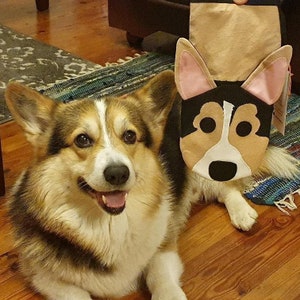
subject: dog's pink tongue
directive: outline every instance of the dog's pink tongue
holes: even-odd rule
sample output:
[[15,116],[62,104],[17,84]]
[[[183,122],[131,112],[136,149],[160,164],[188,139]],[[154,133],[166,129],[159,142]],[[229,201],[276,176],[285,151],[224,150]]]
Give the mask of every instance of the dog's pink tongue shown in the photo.
[[104,193],[102,196],[102,200],[107,207],[114,208],[119,208],[124,206],[125,204],[127,194],[126,192],[116,191],[117,192],[112,192]]

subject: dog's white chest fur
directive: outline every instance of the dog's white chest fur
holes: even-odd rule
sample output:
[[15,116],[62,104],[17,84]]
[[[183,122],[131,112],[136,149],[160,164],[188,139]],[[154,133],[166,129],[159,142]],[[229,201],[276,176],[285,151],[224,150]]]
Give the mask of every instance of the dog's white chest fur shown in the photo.
[[[157,250],[163,239],[166,233],[169,210],[167,203],[163,203],[156,216],[149,222],[145,222],[142,217],[128,224],[128,219],[125,214],[120,218],[110,221],[107,228],[107,237],[110,237],[110,250],[115,249],[113,261],[113,270],[111,274],[97,274],[94,272],[87,272],[79,279],[78,284],[82,284],[84,289],[88,290],[92,295],[99,296],[103,296],[103,293],[110,297],[112,290],[115,297],[120,297],[125,294],[136,289],[138,284],[137,280],[142,276],[141,269],[144,269]],[[131,213],[136,214],[136,212]]]
[[90,240],[90,242],[99,240],[99,244],[96,244],[96,252],[101,253],[101,257],[112,264],[112,271],[102,273],[89,270],[82,273],[64,266],[56,270],[56,274],[60,274],[61,279],[73,282],[85,290],[89,291],[92,295],[101,297],[106,296],[120,297],[125,294],[136,289],[138,285],[138,280],[142,275],[141,270],[145,268],[152,257],[157,252],[157,248],[160,246],[167,231],[167,227],[170,210],[169,204],[164,200],[161,204],[159,209],[152,217],[143,214],[143,207],[139,207],[138,203],[130,203],[130,198],[129,196],[126,212],[118,216],[109,216],[98,222],[94,221],[89,224],[85,223],[77,224],[77,231],[85,238]]

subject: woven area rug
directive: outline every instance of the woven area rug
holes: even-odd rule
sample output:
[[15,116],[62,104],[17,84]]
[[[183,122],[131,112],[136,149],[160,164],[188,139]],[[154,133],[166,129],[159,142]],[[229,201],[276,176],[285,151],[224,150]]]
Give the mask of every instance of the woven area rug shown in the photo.
[[27,36],[18,33],[0,24],[0,124],[10,120],[11,116],[5,104],[4,97],[4,91],[8,82],[12,80],[24,83],[34,88],[47,88],[56,83],[71,79],[91,72],[102,68],[101,66],[74,56],[67,52],[62,50],[39,42]]
[[98,98],[109,95],[122,95],[135,90],[143,85],[152,77],[166,69],[173,69],[174,65],[174,59],[172,56],[156,53],[148,53],[134,58],[128,58],[127,61],[106,67],[83,76],[78,77],[68,81],[53,85],[51,88],[39,91],[48,96],[65,102],[67,102],[81,98]]
[[[122,95],[137,89],[152,77],[162,71],[168,69],[174,69],[174,58],[170,56],[156,53],[150,53],[124,60],[112,65],[102,67],[75,57],[59,49],[47,46],[0,26],[0,40],[3,44],[1,33],[5,32],[7,42],[12,44],[0,53],[5,59],[0,61],[0,105],[2,100],[4,87],[9,80],[16,80],[24,82],[35,88],[45,95],[66,103],[83,97],[98,98],[109,95]],[[245,192],[245,196],[256,204],[276,205],[285,212],[285,208],[296,209],[292,196],[300,190],[300,176],[292,180],[271,177],[267,178],[258,178],[253,185]],[[300,162],[300,96],[292,95],[289,101],[286,133],[284,137],[273,128],[271,135],[271,144],[287,148]],[[1,74],[4,67],[7,73],[7,64],[19,69],[18,58],[21,54],[23,63],[30,56],[32,62],[26,63],[19,75],[15,70],[10,74]],[[40,59],[45,50],[51,53]],[[23,43],[28,42],[29,46],[20,46],[19,42]],[[38,74],[34,72],[42,66],[42,70]],[[42,45],[44,50],[38,49]],[[11,51],[15,51],[13,55]]]

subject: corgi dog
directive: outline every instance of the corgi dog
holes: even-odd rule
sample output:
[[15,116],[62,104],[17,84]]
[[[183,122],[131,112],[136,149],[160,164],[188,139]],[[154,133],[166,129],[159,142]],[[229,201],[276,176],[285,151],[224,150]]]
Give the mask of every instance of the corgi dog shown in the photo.
[[[8,205],[8,211],[12,224],[19,253],[20,269],[33,288],[47,299],[64,300],[90,300],[94,297],[107,298],[118,298],[130,293],[145,282],[154,300],[183,300],[187,298],[180,285],[180,277],[183,271],[183,266],[177,251],[178,237],[188,217],[191,206],[201,198],[208,200],[217,198],[226,205],[233,225],[243,230],[249,230],[257,218],[257,214],[241,195],[242,181],[216,182],[202,177],[187,168],[182,158],[179,144],[180,134],[180,103],[172,71],[165,71],[150,80],[144,87],[123,97],[111,97],[94,100],[88,99],[74,101],[67,104],[57,102],[19,83],[9,83],[6,92],[7,104],[15,120],[22,128],[35,150],[35,156],[26,170],[21,174],[14,187]],[[270,147],[260,170],[291,177],[295,170],[292,158],[283,150]]]
[[119,298],[135,290],[141,282],[146,282],[153,299],[182,300],[187,299],[179,284],[183,267],[177,252],[178,235],[188,216],[192,197],[184,192],[179,173],[174,175],[170,173],[171,168],[170,157],[172,149],[166,155],[160,153],[168,114],[173,105],[176,93],[173,71],[167,71],[153,79],[142,89],[123,98],[108,98],[97,100],[84,99],[65,104],[56,102],[27,87],[17,83],[9,83],[6,92],[7,104],[15,120],[22,128],[35,150],[35,158],[21,175],[13,189],[8,208],[16,238],[16,245],[19,249],[20,269],[34,289],[47,299],[58,300],[89,300],[93,297],[108,298]]

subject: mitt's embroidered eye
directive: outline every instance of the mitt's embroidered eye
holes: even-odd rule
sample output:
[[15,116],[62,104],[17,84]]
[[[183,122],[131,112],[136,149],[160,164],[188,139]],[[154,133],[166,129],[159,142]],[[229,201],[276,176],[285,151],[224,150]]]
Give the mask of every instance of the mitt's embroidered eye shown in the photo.
[[127,144],[134,144],[136,142],[137,138],[137,137],[135,132],[131,130],[128,130],[124,132],[122,137],[124,142]]
[[236,128],[236,132],[240,137],[244,137],[248,136],[251,132],[252,131],[252,127],[251,123],[250,123],[246,121],[243,121],[239,123]]
[[199,125],[200,125],[201,130],[206,133],[212,133],[216,128],[216,123],[214,119],[209,117],[206,117],[201,120]]
[[92,146],[94,142],[87,134],[82,134],[78,135],[75,139],[74,143],[75,143],[77,147],[82,148],[87,148]]

